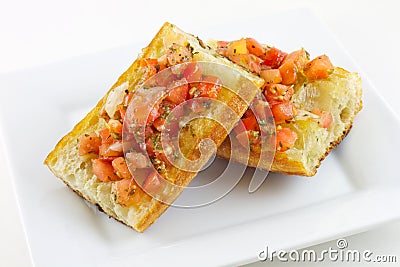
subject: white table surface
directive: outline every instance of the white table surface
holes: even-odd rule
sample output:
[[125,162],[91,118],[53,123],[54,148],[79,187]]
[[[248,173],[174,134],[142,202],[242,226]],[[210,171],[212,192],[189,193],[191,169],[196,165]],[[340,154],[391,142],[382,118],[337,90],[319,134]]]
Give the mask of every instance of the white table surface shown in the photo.
[[[265,16],[265,26],[279,27],[279,22],[268,22],[268,15],[275,11],[296,7],[309,7],[323,20],[359,65],[366,75],[378,89],[397,115],[400,116],[400,90],[396,80],[400,75],[400,6],[399,1],[344,1],[340,0],[332,1],[305,0],[295,1],[207,1],[116,1],[94,0],[37,0],[33,1],[25,0],[6,1],[0,0],[0,73],[4,73],[45,64],[135,42],[138,37],[144,40],[150,40],[155,31],[165,21],[169,21],[195,29],[201,27],[201,21],[208,20],[228,21],[240,17]],[[11,180],[5,165],[6,154],[0,141],[0,208],[2,215],[0,222],[0,266],[32,266],[19,215]],[[351,249],[369,249],[378,254],[397,255],[400,262],[400,221],[389,223],[376,229],[346,238]],[[314,247],[317,252],[334,245],[334,240]],[[283,264],[276,261],[267,265],[276,266]],[[268,263],[256,263],[252,266],[260,266]],[[309,266],[308,262],[296,266]],[[299,30],[306,30],[298,26],[294,25]],[[397,266],[393,263],[386,265]]]

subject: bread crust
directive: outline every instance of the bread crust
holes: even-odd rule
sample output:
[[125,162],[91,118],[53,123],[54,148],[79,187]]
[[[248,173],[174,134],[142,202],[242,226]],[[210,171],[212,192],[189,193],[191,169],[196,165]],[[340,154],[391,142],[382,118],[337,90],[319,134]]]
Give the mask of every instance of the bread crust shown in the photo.
[[[119,77],[117,81],[91,111],[65,136],[60,140],[46,158],[44,163],[48,166],[55,176],[62,180],[65,184],[80,196],[90,202],[100,207],[99,209],[111,217],[131,227],[139,232],[143,232],[170,206],[154,199],[148,200],[136,207],[123,207],[113,201],[111,195],[112,183],[100,183],[91,170],[91,163],[83,161],[77,154],[77,139],[83,134],[93,132],[104,127],[104,123],[99,115],[111,90],[128,81],[130,90],[135,90],[140,83],[144,82],[143,70],[140,66],[140,59],[145,58],[158,58],[164,49],[164,43],[167,39],[176,42],[189,42],[198,53],[198,57],[202,60],[226,65],[237,70],[242,75],[254,83],[255,87],[240,97],[224,88],[220,91],[221,99],[225,103],[241,117],[263,83],[261,79],[242,70],[207,47],[196,37],[185,33],[170,23],[165,23],[148,46],[142,52],[130,67]],[[168,170],[176,185],[187,186],[197,173],[187,172],[172,167]],[[210,138],[219,146],[228,134],[222,127],[215,126],[212,131],[204,132],[204,135]],[[228,131],[233,128],[237,121],[230,121],[228,127]],[[196,156],[197,151],[191,151],[191,157]],[[86,188],[88,184],[94,184],[88,189]],[[175,191],[177,197],[181,191]],[[68,169],[77,170],[78,174]]]

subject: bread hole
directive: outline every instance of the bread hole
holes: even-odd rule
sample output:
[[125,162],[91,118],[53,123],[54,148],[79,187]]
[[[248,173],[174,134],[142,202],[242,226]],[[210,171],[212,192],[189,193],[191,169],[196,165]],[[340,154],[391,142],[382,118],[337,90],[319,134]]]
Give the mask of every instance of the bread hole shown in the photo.
[[347,107],[346,107],[343,109],[342,110],[340,114],[340,118],[342,122],[348,122],[349,119],[351,114],[350,111],[351,110]]
[[81,162],[79,166],[79,169],[77,170],[81,169],[81,170],[86,168],[86,163],[85,162]]

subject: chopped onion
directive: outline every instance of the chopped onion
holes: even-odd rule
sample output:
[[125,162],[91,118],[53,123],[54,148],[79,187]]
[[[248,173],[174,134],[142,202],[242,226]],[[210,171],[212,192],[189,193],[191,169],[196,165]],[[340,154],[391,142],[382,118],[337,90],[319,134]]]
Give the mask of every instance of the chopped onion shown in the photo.
[[111,144],[109,147],[110,150],[118,152],[123,152],[123,146],[121,142],[118,142]]
[[124,83],[112,89],[107,98],[104,108],[110,118],[114,118],[115,113],[117,110],[117,106],[122,103],[125,95],[125,90],[127,90],[129,86],[129,82],[124,82]]
[[314,119],[318,119],[321,117],[317,115],[308,111],[304,110],[298,110],[298,112],[295,118],[293,119],[298,120],[303,120]]

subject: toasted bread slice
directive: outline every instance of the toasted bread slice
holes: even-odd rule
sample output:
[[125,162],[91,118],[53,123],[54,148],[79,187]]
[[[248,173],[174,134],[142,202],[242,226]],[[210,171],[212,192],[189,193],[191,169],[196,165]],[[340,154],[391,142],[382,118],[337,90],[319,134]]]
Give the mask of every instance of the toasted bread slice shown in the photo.
[[292,98],[293,101],[299,109],[309,111],[317,109],[329,111],[332,114],[333,122],[331,126],[327,128],[321,128],[309,112],[298,115],[293,121],[281,125],[284,127],[289,127],[299,135],[294,147],[284,152],[276,152],[272,165],[268,162],[262,160],[257,152],[251,151],[249,158],[240,153],[235,153],[231,156],[231,147],[228,139],[219,148],[217,154],[218,156],[226,159],[231,158],[236,161],[249,166],[263,168],[270,171],[293,175],[311,176],[315,175],[322,161],[329,153],[333,149],[338,146],[351,129],[355,117],[362,107],[362,89],[361,80],[358,74],[349,72],[337,66],[332,73],[326,79],[311,81],[307,81],[304,76],[299,75],[295,87],[295,93]]
[[[45,163],[55,175],[79,195],[97,206],[108,215],[140,232],[146,229],[170,206],[146,195],[134,205],[126,206],[118,204],[113,196],[114,182],[102,182],[94,175],[91,161],[78,155],[78,138],[84,134],[99,131],[105,127],[105,121],[100,117],[100,113],[104,106],[111,91],[124,84],[129,91],[136,91],[146,80],[145,69],[140,65],[141,59],[150,58],[159,58],[165,55],[168,45],[174,43],[182,45],[189,45],[193,50],[193,58],[197,61],[211,62],[225,65],[235,69],[240,76],[251,82],[256,86],[239,96],[223,87],[217,99],[222,101],[237,113],[239,120],[263,83],[262,79],[246,72],[225,59],[203,44],[201,40],[184,32],[171,24],[165,23],[148,47],[144,48],[134,63],[121,75],[117,81],[107,93],[89,113],[74,127],[72,131],[62,138],[46,159]],[[183,131],[181,137],[184,142],[186,151],[185,156],[192,158],[196,156],[198,152],[195,148],[199,145],[199,140],[210,137],[218,147],[228,134],[225,130],[231,131],[237,120],[228,121],[226,130],[214,122],[203,120],[197,120],[191,124],[192,132]],[[189,184],[197,172],[189,172],[180,170],[174,167],[167,167],[167,173],[170,181],[183,187]],[[172,192],[174,198],[178,196],[180,191]],[[216,121],[219,116],[224,116],[216,111]]]

